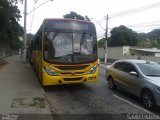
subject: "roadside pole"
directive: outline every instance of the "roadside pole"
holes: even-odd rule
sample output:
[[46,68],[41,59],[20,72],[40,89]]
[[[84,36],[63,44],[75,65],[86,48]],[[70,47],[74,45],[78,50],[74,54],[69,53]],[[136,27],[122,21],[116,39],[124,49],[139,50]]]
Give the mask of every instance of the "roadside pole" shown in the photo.
[[24,0],[24,35],[23,48],[23,63],[26,63],[27,51],[27,29],[26,31],[27,27],[26,29],[27,25],[27,15],[34,11],[36,9],[40,7],[46,3],[50,1],[55,1],[53,0],[48,0],[43,3],[37,7],[33,9],[33,10],[28,13],[27,12],[27,0]]
[[27,49],[27,37],[26,32],[27,18],[27,0],[24,0],[24,39],[23,52],[23,63],[26,63]]
[[104,60],[105,64],[107,64],[108,52],[107,54],[108,50],[108,47],[107,42],[108,34],[107,36],[108,32],[108,15],[107,13],[106,23],[106,27],[105,38],[106,36],[105,45],[105,62]]

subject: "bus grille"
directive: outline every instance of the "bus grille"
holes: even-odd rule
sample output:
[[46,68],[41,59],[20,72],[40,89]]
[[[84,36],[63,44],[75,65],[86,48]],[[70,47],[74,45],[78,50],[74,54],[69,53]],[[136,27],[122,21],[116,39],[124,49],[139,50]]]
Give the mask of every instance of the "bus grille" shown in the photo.
[[65,82],[66,81],[78,81],[82,79],[82,77],[78,77],[76,78],[63,78]]
[[61,75],[80,75],[84,74],[84,72],[61,72]]
[[82,70],[88,67],[90,65],[84,65],[82,66],[54,66],[57,68],[61,70]]

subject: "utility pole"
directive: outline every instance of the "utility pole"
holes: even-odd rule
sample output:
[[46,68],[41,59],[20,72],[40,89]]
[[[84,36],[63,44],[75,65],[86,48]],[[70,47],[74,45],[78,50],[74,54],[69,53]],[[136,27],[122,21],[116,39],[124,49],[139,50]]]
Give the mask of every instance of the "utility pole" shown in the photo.
[[51,1],[55,1],[53,0],[48,0],[43,3],[28,13],[27,12],[27,0],[24,0],[24,39],[23,43],[24,41],[23,45],[24,43],[23,48],[23,63],[26,63],[27,49],[27,29],[26,31],[27,27],[27,15],[34,11],[36,9],[48,2]]
[[108,53],[107,55],[108,49],[107,41],[108,35],[108,15],[107,13],[106,22],[106,27],[105,36],[106,40],[105,41],[105,60],[104,61],[106,65],[107,63]]
[[23,62],[26,63],[27,47],[27,31],[26,33],[27,29],[26,31],[27,19],[27,0],[24,0],[24,40],[23,53]]

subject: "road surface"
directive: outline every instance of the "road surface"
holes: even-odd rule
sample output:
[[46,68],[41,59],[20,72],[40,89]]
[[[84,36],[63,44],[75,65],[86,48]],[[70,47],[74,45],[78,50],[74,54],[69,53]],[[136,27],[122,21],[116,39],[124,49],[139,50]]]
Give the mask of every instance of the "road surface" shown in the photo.
[[[120,89],[113,91],[110,90],[107,85],[107,81],[105,79],[105,67],[101,65],[99,67],[100,70],[98,82],[94,83],[87,83],[75,85],[68,85],[52,86],[46,87],[44,88],[46,95],[47,100],[49,104],[55,120],[68,120],[72,119],[79,120],[97,120],[97,119],[102,120],[111,119],[109,120],[113,120],[121,119],[119,120],[128,119],[132,119],[132,117],[142,118],[144,114],[156,115],[160,115],[157,111],[150,111],[144,108],[141,104],[140,100],[136,97]],[[160,111],[160,109],[157,110]]]

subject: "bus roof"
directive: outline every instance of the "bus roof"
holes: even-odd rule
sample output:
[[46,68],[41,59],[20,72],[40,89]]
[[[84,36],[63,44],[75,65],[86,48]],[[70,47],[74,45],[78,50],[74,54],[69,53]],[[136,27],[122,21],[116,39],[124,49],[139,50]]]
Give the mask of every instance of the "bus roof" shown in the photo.
[[44,22],[48,20],[55,20],[68,21],[75,21],[84,22],[93,23],[90,21],[77,19],[65,18],[46,18],[45,17]]
[[45,32],[46,31],[51,31],[55,30],[62,31],[69,31],[67,32],[72,31],[83,32],[87,32],[91,33],[96,34],[96,30],[94,25],[95,24],[89,21],[76,19],[60,18],[45,18],[43,22]]

